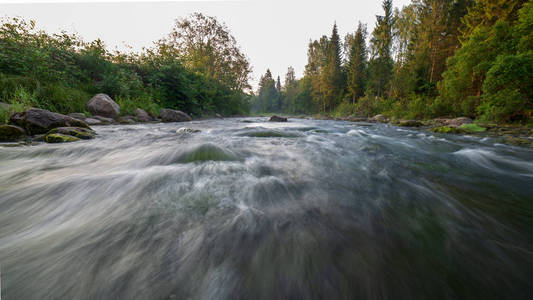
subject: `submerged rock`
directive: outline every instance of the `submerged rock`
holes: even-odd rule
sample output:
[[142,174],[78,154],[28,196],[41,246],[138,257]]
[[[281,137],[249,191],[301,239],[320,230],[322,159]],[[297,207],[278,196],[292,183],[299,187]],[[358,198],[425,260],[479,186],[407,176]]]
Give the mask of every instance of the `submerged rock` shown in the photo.
[[95,137],[95,132],[91,130],[85,128],[73,127],[61,127],[50,130],[46,135],[55,134],[67,135],[71,136],[76,137],[80,139],[91,139]]
[[118,104],[111,99],[108,95],[104,94],[96,94],[93,98],[89,100],[86,106],[88,111],[94,115],[104,116],[110,118],[115,118],[119,116],[120,112],[120,108]]
[[400,122],[399,120],[398,126],[405,127],[418,127],[423,125],[424,124],[420,121],[416,120],[401,120]]
[[503,139],[503,143],[516,146],[527,147],[533,147],[533,139],[525,138],[521,137],[505,136]]
[[26,134],[23,128],[17,126],[11,125],[0,125],[0,142],[13,141],[15,141],[19,139]]
[[190,128],[182,127],[184,128],[180,128],[175,132],[179,134],[183,134],[196,133],[201,131],[201,130]]
[[281,117],[275,115],[273,116],[269,119],[269,122],[288,122],[287,118]]
[[199,162],[214,161],[234,161],[238,160],[235,154],[228,150],[219,147],[213,144],[207,143],[196,147],[184,153],[178,157],[178,162],[185,163]]
[[75,127],[90,128],[86,122],[68,116],[46,110],[33,108],[23,112],[19,112],[12,115],[9,121],[12,124],[22,127],[30,134],[38,134],[45,133],[54,128],[61,127]]
[[187,114],[183,112],[178,110],[166,109],[161,109],[159,117],[160,117],[163,122],[183,122],[192,121],[192,118]]
[[80,140],[79,138],[68,135],[65,135],[57,133],[52,133],[54,134],[47,134],[45,137],[45,141],[49,143],[62,143],[79,141]]

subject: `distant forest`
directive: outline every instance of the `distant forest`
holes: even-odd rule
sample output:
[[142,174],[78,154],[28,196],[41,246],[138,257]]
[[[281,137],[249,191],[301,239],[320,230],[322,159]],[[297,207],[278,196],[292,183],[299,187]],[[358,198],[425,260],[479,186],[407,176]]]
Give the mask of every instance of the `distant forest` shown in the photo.
[[382,4],[383,14],[376,17],[375,27],[368,37],[367,24],[359,23],[355,31],[341,39],[335,24],[329,36],[324,35],[319,40],[310,41],[307,54],[308,59],[303,78],[297,79],[293,68],[288,68],[283,87],[279,75],[276,79],[268,69],[261,78],[258,91],[252,100],[252,110],[256,112],[279,112],[289,114],[326,114],[334,116],[370,116],[382,114],[395,118],[421,119],[444,116],[466,116],[490,122],[511,123],[531,123],[533,114],[533,1],[517,0],[413,0],[411,4],[400,9],[394,9],[392,0],[384,0]]

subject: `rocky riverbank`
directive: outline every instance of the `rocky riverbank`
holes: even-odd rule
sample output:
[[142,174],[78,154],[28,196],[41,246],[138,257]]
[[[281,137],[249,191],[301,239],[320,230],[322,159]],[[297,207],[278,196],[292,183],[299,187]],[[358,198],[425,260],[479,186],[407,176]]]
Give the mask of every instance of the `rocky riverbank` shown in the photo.
[[53,143],[75,142],[84,139],[90,139],[94,138],[96,134],[90,126],[118,124],[129,124],[153,122],[184,122],[193,120],[188,114],[177,110],[167,109],[161,109],[158,116],[152,116],[145,111],[139,108],[134,110],[135,115],[125,115],[121,116],[119,105],[106,94],[97,94],[87,102],[86,108],[90,115],[82,113],[72,113],[68,115],[61,114],[42,109],[32,108],[22,112],[15,112],[10,116],[8,124],[0,125],[0,142],[4,143],[3,146],[29,145],[42,142]]
[[382,115],[377,115],[371,118],[357,117],[331,118],[327,117],[319,117],[315,119],[327,119],[359,123],[363,122],[370,123],[386,123],[397,126],[410,128],[442,134],[455,134],[472,135],[482,137],[494,138],[498,139],[500,143],[518,146],[533,148],[533,127],[529,126],[494,124],[480,123],[466,117],[452,118],[440,118],[428,120],[398,120],[390,119]]

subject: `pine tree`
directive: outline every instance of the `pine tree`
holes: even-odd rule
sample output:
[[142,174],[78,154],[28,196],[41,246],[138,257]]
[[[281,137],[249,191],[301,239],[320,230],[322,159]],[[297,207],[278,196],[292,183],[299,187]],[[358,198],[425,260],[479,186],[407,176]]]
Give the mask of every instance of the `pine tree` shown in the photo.
[[389,82],[392,76],[393,62],[391,57],[392,35],[393,19],[392,0],[384,0],[382,6],[384,10],[384,16],[377,16],[377,24],[372,34],[371,43],[371,59],[369,65],[369,80],[367,88],[367,92],[372,95],[379,97],[384,97],[389,86]]
[[326,58],[324,65],[321,79],[322,83],[324,97],[323,110],[325,111],[332,110],[338,104],[338,100],[343,88],[343,76],[341,66],[341,52],[340,39],[338,33],[337,25],[335,23],[332,30],[331,37],[327,43]]
[[366,38],[367,34],[366,25],[359,23],[357,30],[350,42],[347,66],[347,82],[346,84],[349,96],[354,104],[358,98],[364,96],[365,88],[367,77],[367,57]]

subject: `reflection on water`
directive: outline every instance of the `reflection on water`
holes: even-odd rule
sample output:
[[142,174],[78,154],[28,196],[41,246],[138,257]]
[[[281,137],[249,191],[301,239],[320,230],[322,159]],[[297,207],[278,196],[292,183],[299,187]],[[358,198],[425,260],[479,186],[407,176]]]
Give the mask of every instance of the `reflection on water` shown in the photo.
[[[298,120],[281,124],[268,123],[254,119],[228,119],[185,123],[95,127],[99,137],[93,140],[61,145],[46,144],[20,148],[0,148],[0,262],[2,269],[2,296],[6,299],[464,299],[528,299],[533,292],[533,150],[497,145],[491,139],[437,135],[379,124],[370,126],[343,122]],[[181,126],[201,130],[180,130]]]

